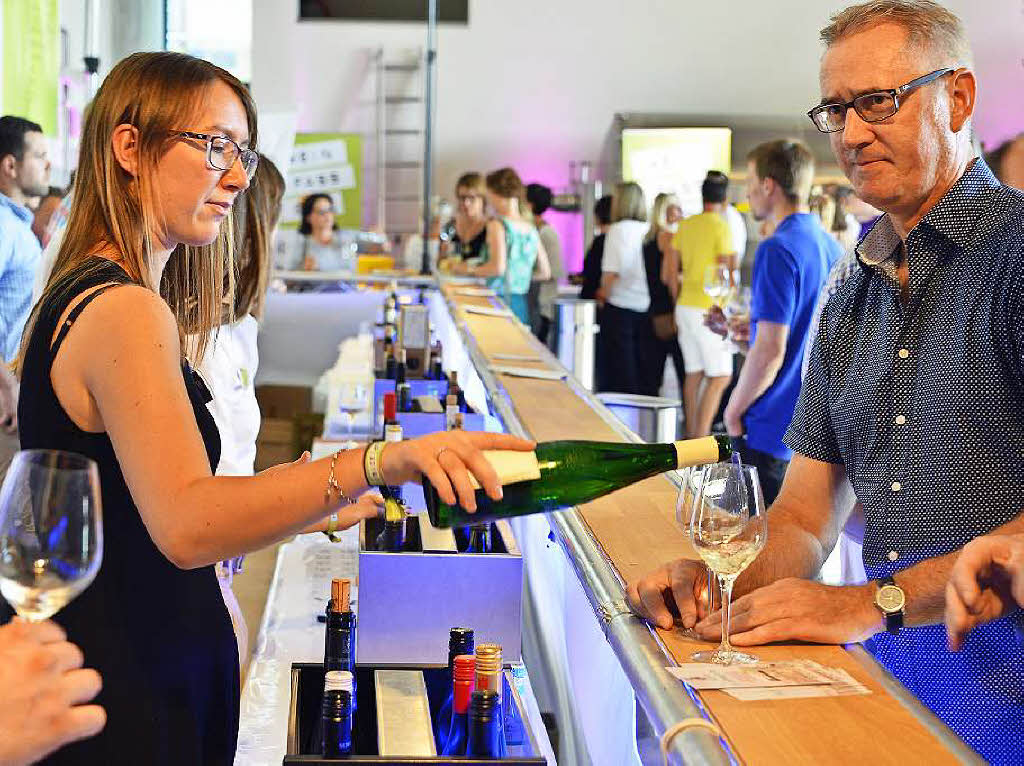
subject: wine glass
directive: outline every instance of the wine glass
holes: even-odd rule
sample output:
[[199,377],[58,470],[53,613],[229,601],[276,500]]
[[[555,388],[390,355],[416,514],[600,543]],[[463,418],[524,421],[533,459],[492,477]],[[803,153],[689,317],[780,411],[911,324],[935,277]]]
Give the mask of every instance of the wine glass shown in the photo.
[[[692,513],[695,499],[699,494],[703,471],[703,466],[696,466],[680,471],[681,483],[676,506],[676,522],[685,533],[690,536]],[[696,585],[695,592],[701,614],[708,614],[721,606],[716,589],[716,578],[714,573],[706,564],[700,580]]]
[[704,292],[716,303],[727,295],[730,288],[730,276],[729,269],[722,265],[710,265],[705,268],[704,277]]
[[31,621],[41,621],[51,617],[83,591],[94,579],[101,565],[103,549],[101,497],[98,470],[94,461],[76,453],[52,450],[27,450],[16,453],[0,490],[0,593],[22,618]]
[[756,468],[735,462],[713,464],[703,470],[693,502],[690,531],[695,550],[716,575],[721,589],[722,607],[722,638],[719,647],[712,651],[701,651],[692,656],[693,661],[723,664],[749,664],[758,662],[757,657],[734,650],[729,641],[731,598],[734,581],[756,557],[764,546],[767,534],[763,497]]
[[355,415],[364,411],[368,404],[368,387],[362,382],[348,381],[341,385],[338,407],[346,415],[347,434],[350,441],[352,437]]

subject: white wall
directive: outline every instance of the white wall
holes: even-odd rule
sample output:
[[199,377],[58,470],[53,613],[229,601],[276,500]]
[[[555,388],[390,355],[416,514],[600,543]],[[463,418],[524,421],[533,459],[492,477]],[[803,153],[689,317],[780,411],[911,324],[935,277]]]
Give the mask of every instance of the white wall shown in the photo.
[[[841,2],[810,0],[734,0],[727,2],[584,0],[471,0],[469,26],[443,25],[439,33],[437,147],[439,183],[446,190],[463,168],[493,168],[507,162],[522,168],[524,175],[563,183],[569,160],[595,157],[615,111],[799,115],[817,100],[818,30]],[[404,47],[424,44],[423,25],[296,21],[295,0],[254,0],[253,90],[261,107],[298,108],[300,130],[333,128],[341,121],[355,50],[372,46]],[[982,140],[996,140],[1024,127],[1024,72],[1020,59],[1024,46],[1024,18],[1019,0],[949,0],[946,5],[963,16],[976,47],[981,88],[977,124]]]

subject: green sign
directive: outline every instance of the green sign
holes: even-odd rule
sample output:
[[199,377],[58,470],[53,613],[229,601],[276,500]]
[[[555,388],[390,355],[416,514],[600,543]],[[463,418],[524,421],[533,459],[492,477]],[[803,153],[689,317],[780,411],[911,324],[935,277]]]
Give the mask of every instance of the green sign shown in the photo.
[[59,25],[57,0],[2,0],[2,89],[0,93],[0,112],[29,119],[40,124],[45,134],[55,136],[57,132],[59,54]]
[[287,179],[287,188],[283,206],[281,225],[283,229],[297,229],[299,224],[301,201],[310,194],[323,193],[331,196],[336,214],[335,218],[339,228],[362,229],[362,204],[361,189],[362,151],[361,138],[358,134],[335,133],[298,133],[296,137]]

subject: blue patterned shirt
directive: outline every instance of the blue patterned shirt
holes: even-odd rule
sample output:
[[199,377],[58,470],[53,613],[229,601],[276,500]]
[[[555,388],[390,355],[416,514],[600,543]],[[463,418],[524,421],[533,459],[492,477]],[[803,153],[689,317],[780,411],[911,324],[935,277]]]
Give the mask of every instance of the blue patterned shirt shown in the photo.
[[[820,461],[843,464],[865,513],[864,566],[870,580],[887,576],[927,559],[956,551],[972,539],[1018,517],[1024,509],[1024,194],[1001,185],[980,158],[908,235],[905,252],[909,270],[909,299],[902,301],[896,272],[904,248],[888,216],[883,216],[857,246],[858,267],[826,304],[798,407],[785,441],[794,451]],[[1020,610],[974,631],[959,654],[947,651],[944,626],[904,628],[898,635],[877,634],[865,646],[914,694],[991,763],[1015,763],[1024,757],[1024,618]]]
[[41,258],[41,245],[31,230],[33,218],[32,212],[0,193],[0,356],[8,363],[13,361],[19,350],[23,330],[32,306],[33,283]]

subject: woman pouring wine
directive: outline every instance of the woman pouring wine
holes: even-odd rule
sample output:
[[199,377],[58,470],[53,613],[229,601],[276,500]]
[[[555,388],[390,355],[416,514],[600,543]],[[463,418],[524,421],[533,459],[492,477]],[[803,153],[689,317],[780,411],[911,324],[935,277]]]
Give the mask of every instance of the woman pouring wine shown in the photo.
[[256,170],[256,114],[249,93],[235,77],[210,63],[180,53],[137,53],[116,64],[97,94],[84,124],[75,199],[53,272],[26,329],[20,354],[22,447],[75,451],[99,464],[106,552],[94,584],[56,618],[105,680],[98,701],[107,709],[108,723],[101,735],[59,751],[50,761],[59,764],[124,763],[126,759],[170,766],[232,763],[238,720],[238,654],[213,567],[214,563],[266,546],[337,512],[342,528],[374,509],[353,510],[352,498],[372,484],[398,484],[428,475],[444,501],[475,505],[471,471],[494,500],[502,495],[497,476],[480,452],[482,448],[529,450],[533,444],[510,436],[456,432],[338,453],[319,461],[281,466],[253,477],[214,477],[221,441],[206,405],[207,393],[188,361],[200,357],[225,304],[225,268],[230,268],[230,210]]

